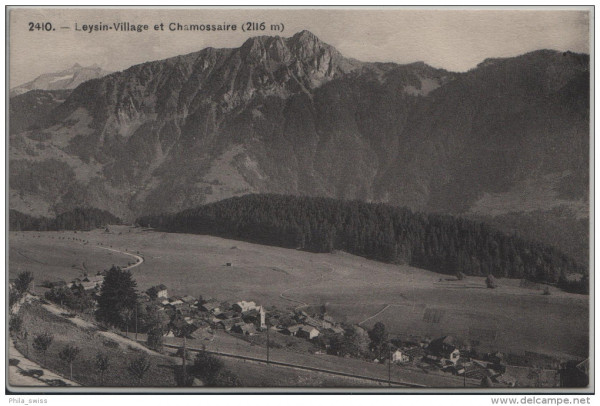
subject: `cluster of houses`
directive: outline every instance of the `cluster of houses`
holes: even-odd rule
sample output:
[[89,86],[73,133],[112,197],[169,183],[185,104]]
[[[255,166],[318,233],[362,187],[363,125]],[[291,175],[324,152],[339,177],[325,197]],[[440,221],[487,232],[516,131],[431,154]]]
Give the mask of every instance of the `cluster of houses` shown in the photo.
[[291,324],[285,325],[280,324],[273,328],[283,334],[303,338],[310,340],[317,338],[321,333],[326,331],[335,334],[344,334],[344,329],[338,325],[332,317],[326,314],[323,314],[316,317],[311,316],[303,310],[298,310],[290,317]]
[[395,349],[391,355],[392,362],[403,364],[412,364],[422,366],[429,366],[452,374],[482,381],[486,380],[492,383],[498,383],[507,386],[514,386],[516,381],[506,374],[506,367],[503,354],[498,352],[484,354],[481,359],[473,358],[468,350],[462,358],[458,342],[451,336],[444,336],[430,341],[425,340],[418,343],[408,343],[400,348]]
[[[190,338],[200,338],[212,335],[213,329],[221,329],[225,331],[250,336],[269,328],[282,334],[310,340],[314,340],[322,334],[342,335],[346,330],[328,314],[309,315],[305,310],[298,310],[285,314],[270,310],[270,316],[268,321],[265,309],[253,301],[239,301],[234,303],[208,298],[188,296],[169,296],[166,285],[161,284],[152,287],[141,295],[142,299],[155,301],[161,305],[160,310],[165,312],[171,319],[177,314],[180,326],[171,322],[165,336],[176,336],[178,327],[188,327]],[[496,352],[484,355],[482,360],[471,357],[466,350],[461,358],[461,347],[452,336],[444,336],[436,339],[417,342],[407,342],[393,348],[390,355],[391,361],[398,364],[409,364],[437,369],[467,378],[512,386],[516,383],[505,374],[506,370],[502,354]],[[103,283],[105,272],[99,272],[93,276],[84,275],[65,285],[71,288],[78,288],[88,291],[97,291]]]
[[[142,295],[148,300],[156,300],[171,319],[176,314],[181,315],[184,322],[188,323],[193,331],[192,338],[204,336],[205,332],[211,333],[213,329],[221,329],[225,331],[250,336],[269,328],[282,334],[312,340],[316,338],[323,332],[338,334],[343,334],[344,330],[330,315],[311,316],[303,310],[296,311],[285,315],[286,323],[276,320],[281,315],[274,316],[272,311],[269,325],[267,325],[267,315],[264,307],[252,301],[243,300],[233,303],[218,300],[211,298],[196,298],[192,296],[169,296],[167,287],[161,284],[150,288]],[[167,331],[168,336],[174,335],[175,331]]]
[[[182,323],[187,323],[191,338],[199,338],[211,333],[213,329],[221,329],[226,331],[248,335],[253,335],[258,332],[266,329],[266,314],[264,308],[252,301],[239,301],[234,303],[222,302],[212,298],[198,298],[191,296],[169,296],[167,287],[163,284],[152,287],[142,294],[143,298],[157,301],[162,306],[160,310],[165,312],[171,318],[175,315],[179,315]],[[166,336],[173,336],[178,333],[172,329],[166,332]],[[171,323],[171,327],[180,327]]]

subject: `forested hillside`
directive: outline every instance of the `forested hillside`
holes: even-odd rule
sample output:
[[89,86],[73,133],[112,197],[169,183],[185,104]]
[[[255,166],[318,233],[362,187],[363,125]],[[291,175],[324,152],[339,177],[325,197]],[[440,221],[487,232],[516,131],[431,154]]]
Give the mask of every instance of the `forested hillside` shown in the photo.
[[328,252],[339,250],[385,262],[405,264],[447,274],[486,275],[491,273],[497,277],[523,278],[552,283],[559,282],[570,274],[587,274],[587,269],[555,248],[503,233],[485,224],[445,215],[427,215],[388,205],[313,197],[303,197],[263,194],[232,198],[176,213],[141,217],[137,221],[140,225],[157,228],[165,231],[208,234],[265,244],[318,252]]
[[95,228],[102,227],[109,224],[120,224],[121,220],[110,213],[106,211],[94,208],[78,208],[73,210],[60,214],[55,218],[35,217],[20,212],[16,210],[11,209],[9,213],[9,226],[11,231],[45,231],[68,230],[89,230]]

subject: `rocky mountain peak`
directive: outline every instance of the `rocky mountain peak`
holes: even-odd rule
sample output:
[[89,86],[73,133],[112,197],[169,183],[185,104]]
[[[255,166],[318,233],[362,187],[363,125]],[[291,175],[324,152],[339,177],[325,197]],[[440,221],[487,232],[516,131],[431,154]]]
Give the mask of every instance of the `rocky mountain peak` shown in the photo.
[[330,47],[329,45],[322,42],[319,38],[309,31],[305,30],[297,33],[288,39],[288,42],[292,45],[296,45],[296,46],[316,48],[323,47],[325,46]]
[[290,60],[291,56],[289,49],[286,46],[281,37],[258,36],[258,37],[248,38],[240,48],[240,53],[245,62],[256,62],[265,61],[286,62]]
[[314,63],[315,59],[324,57],[329,60],[333,57],[337,60],[343,59],[342,55],[332,46],[323,42],[311,32],[304,30],[288,38],[284,38],[277,36],[261,36],[249,38],[240,48],[241,54],[247,62],[263,61],[281,63],[288,63],[296,61],[308,63]]

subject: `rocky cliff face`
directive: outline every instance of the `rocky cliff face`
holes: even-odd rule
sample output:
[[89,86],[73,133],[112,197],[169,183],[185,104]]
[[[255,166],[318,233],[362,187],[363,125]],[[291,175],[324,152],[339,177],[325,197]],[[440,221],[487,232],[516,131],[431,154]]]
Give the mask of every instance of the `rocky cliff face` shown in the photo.
[[[52,121],[11,133],[10,153],[11,207],[34,214],[47,214],[82,205],[91,205],[130,219],[143,214],[181,209],[227,197],[255,192],[315,195],[386,202],[418,209],[481,216],[564,208],[580,218],[587,216],[589,159],[589,56],[541,50],[515,58],[487,60],[468,73],[451,73],[422,64],[363,63],[343,57],[337,50],[305,31],[288,38],[256,36],[235,49],[207,49],[161,61],[149,62],[81,84],[51,112]],[[61,190],[44,190],[47,176],[61,177]]]

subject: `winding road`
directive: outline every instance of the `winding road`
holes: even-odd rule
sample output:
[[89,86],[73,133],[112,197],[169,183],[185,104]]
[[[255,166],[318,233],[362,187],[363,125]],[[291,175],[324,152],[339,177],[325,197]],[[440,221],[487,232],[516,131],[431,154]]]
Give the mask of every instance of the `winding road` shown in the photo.
[[297,288],[298,287],[293,287],[288,289],[287,289],[282,292],[281,292],[279,296],[283,299],[294,303],[299,303],[300,305],[295,308],[295,310],[299,308],[308,306],[309,304],[305,302],[295,299],[285,295],[285,293],[292,290]]
[[136,263],[133,264],[126,267],[122,268],[124,270],[128,270],[138,266],[142,264],[144,261],[143,257],[133,254],[115,249],[104,247],[98,247],[96,248],[103,249],[115,252],[130,256],[136,259]]

